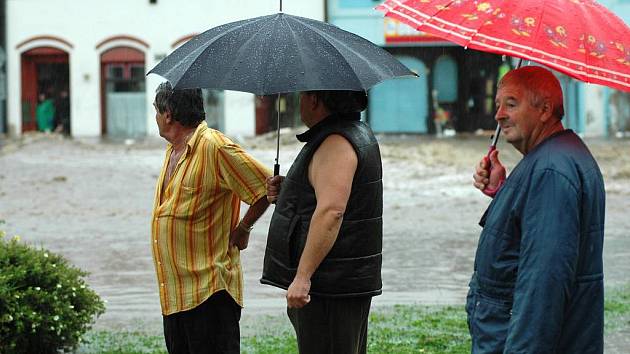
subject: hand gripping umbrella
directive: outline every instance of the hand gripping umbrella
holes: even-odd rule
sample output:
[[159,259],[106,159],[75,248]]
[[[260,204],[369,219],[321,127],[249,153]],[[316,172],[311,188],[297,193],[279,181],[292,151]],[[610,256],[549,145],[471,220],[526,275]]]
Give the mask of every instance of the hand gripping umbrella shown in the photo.
[[[630,92],[630,28],[619,18],[603,6],[592,0],[486,0],[482,1],[460,0],[387,0],[376,8],[384,12],[386,16],[394,18],[420,30],[456,43],[465,47],[498,54],[513,56],[538,62],[584,82],[600,84]],[[492,150],[500,131],[498,125],[493,140]]]
[[[230,23],[212,28],[194,37],[165,58],[150,71],[167,79],[175,89],[194,88],[222,89],[249,92],[258,95],[265,95],[312,90],[345,90],[364,91],[382,81],[395,77],[415,75],[389,53],[366,39],[323,22],[290,15],[281,12],[274,15],[258,17]],[[278,155],[279,151],[279,115],[278,111],[278,134],[276,162],[274,166],[274,175],[279,173]]]

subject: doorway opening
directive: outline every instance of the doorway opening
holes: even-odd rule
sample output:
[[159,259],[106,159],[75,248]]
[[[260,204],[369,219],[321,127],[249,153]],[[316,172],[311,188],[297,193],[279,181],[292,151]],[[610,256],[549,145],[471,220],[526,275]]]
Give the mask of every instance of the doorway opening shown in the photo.
[[101,134],[113,138],[136,138],[145,136],[147,131],[147,119],[145,73],[145,60],[144,53],[136,49],[128,47],[117,47],[104,52],[101,56]]
[[70,125],[70,102],[69,69],[69,57],[67,52],[56,48],[48,47],[37,47],[21,54],[21,78],[22,90],[21,94],[22,118],[22,132],[35,131],[54,131],[66,134],[71,134]]

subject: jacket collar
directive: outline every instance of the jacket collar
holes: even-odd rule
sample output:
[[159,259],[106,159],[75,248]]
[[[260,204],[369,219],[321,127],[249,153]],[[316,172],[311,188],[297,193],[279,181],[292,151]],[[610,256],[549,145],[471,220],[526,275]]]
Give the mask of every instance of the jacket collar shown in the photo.
[[360,112],[351,112],[347,113],[338,113],[332,114],[328,116],[305,132],[301,134],[296,135],[296,138],[301,142],[308,142],[312,140],[315,136],[325,128],[333,124],[338,121],[343,120],[354,120],[359,121],[361,118]]

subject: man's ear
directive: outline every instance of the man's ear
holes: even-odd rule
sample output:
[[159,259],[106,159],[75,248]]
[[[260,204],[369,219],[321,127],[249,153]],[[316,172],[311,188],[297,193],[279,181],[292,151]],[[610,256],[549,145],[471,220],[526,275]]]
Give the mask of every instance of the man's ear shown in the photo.
[[164,114],[165,119],[165,123],[170,124],[172,124],[174,120],[173,121],[172,113],[171,111],[167,109]]
[[541,107],[541,115],[540,120],[544,123],[548,121],[553,115],[554,107],[553,102],[549,99],[545,99],[542,104]]
[[319,104],[321,104],[321,102],[316,94],[310,93],[306,95],[306,96],[308,100],[308,106],[312,111],[316,110]]

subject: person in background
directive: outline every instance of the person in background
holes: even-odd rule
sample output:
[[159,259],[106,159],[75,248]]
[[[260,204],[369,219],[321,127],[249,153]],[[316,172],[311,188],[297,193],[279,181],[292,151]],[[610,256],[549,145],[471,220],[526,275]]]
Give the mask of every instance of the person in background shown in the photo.
[[61,90],[56,102],[56,112],[54,121],[54,131],[57,133],[61,133],[65,135],[70,135],[70,108],[69,95],[67,89]]
[[39,131],[48,133],[52,131],[53,126],[53,122],[55,115],[55,107],[53,99],[49,97],[46,93],[43,92],[38,95],[39,102],[36,108],[36,118],[37,126]]

